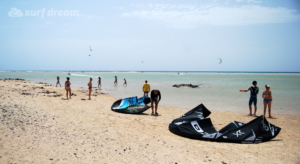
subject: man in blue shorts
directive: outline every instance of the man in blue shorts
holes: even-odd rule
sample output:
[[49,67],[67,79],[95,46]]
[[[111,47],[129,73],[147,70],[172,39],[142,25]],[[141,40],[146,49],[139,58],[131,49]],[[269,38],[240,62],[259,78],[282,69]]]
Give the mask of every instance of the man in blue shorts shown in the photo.
[[259,91],[259,88],[257,86],[257,81],[253,81],[252,84],[254,84],[247,89],[249,90],[240,90],[240,92],[248,92],[250,89],[250,93],[249,106],[250,114],[248,115],[252,116],[252,108],[251,106],[253,102],[254,106],[254,112],[253,116],[256,116],[257,106],[257,95]]

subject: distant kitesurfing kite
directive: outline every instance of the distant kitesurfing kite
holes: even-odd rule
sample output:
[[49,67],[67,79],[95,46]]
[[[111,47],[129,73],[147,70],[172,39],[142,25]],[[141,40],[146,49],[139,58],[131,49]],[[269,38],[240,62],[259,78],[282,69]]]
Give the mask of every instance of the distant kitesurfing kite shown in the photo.
[[144,62],[142,61],[141,61],[142,63]]
[[[90,47],[90,51],[92,51],[92,45],[90,45],[89,49]],[[89,56],[91,56],[90,53]]]
[[223,63],[222,62],[222,59],[221,58],[217,58],[220,60],[219,64]]

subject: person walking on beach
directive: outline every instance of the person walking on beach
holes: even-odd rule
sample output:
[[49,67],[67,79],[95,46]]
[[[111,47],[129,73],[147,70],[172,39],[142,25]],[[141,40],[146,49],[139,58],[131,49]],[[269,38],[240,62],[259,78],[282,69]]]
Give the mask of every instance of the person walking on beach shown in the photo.
[[[150,94],[151,102],[151,107],[152,111],[151,115],[158,115],[157,111],[158,105],[159,101],[160,103],[161,98],[161,94],[159,90],[155,89],[156,90],[152,90]],[[153,103],[155,104],[155,112],[154,114],[153,105],[154,107]]]
[[[101,86],[101,79],[102,78],[98,77],[98,87],[99,89]],[[100,86],[100,87],[99,87],[99,86]]]
[[71,84],[70,79],[71,78],[67,77],[67,81],[65,82],[66,96],[68,100],[70,98],[71,100],[71,90],[70,86]]
[[61,77],[57,76],[57,79],[56,88],[58,84],[59,84],[61,88],[60,79],[60,78]]
[[148,96],[148,94],[150,91],[150,84],[147,83],[147,80],[146,80],[143,86],[143,88],[144,96]]
[[117,85],[117,76],[115,76],[114,86],[115,85]]
[[256,116],[257,106],[257,95],[259,92],[259,88],[257,86],[257,81],[253,81],[252,84],[254,84],[247,89],[249,90],[240,90],[240,92],[248,92],[250,90],[249,108],[250,113],[249,116],[252,116],[252,108],[251,106],[253,102],[254,106],[254,112],[253,116]]
[[264,117],[266,113],[266,108],[268,107],[269,118],[272,118],[271,114],[271,110],[272,100],[273,99],[272,96],[272,92],[270,90],[270,85],[265,85],[266,90],[262,93],[263,102],[264,106]]
[[124,82],[123,86],[127,86],[127,82],[125,78],[124,77]]
[[88,85],[89,93],[89,99],[87,100],[91,100],[92,84],[92,78],[90,78],[90,80],[88,84],[86,85]]

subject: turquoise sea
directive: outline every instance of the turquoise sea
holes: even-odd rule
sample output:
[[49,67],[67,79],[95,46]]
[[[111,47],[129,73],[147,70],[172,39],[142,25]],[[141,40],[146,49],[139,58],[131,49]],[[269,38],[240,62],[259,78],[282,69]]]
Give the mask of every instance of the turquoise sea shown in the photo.
[[[151,89],[160,89],[162,96],[160,106],[190,109],[202,103],[211,111],[225,111],[245,113],[249,113],[248,106],[249,92],[239,92],[240,89],[246,90],[251,85],[253,80],[257,80],[259,89],[260,89],[258,97],[258,114],[262,114],[263,110],[263,100],[261,96],[266,84],[270,84],[273,95],[272,110],[272,114],[283,114],[300,115],[300,73],[286,73],[242,72],[116,72],[109,71],[105,72],[78,72],[58,71],[54,72],[48,71],[35,72],[27,71],[5,71],[0,73],[0,78],[20,78],[36,82],[43,82],[54,85],[56,84],[56,77],[60,76],[60,83],[63,85],[67,77],[70,77],[71,87],[82,88],[87,89],[87,84],[91,76],[93,79],[93,87],[97,86],[98,77],[102,78],[102,92],[107,93],[115,97],[120,98],[135,96],[143,96],[142,87],[146,79],[151,86]],[[199,88],[176,88],[171,86],[175,84],[188,84],[199,85]],[[118,76],[118,85],[114,87],[114,76]],[[123,86],[124,78],[127,80],[127,86]]]

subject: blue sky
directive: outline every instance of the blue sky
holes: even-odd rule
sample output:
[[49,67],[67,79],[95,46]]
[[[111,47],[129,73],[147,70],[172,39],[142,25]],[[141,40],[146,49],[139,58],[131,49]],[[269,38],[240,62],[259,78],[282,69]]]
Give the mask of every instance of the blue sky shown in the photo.
[[[1,0],[0,5],[0,70],[105,70],[128,71],[263,71],[286,72],[300,72],[299,62],[300,58],[300,0],[295,0],[167,0],[153,1],[145,0],[112,1],[94,0],[78,1],[64,0],[42,1],[30,0],[21,1]],[[219,64],[219,57],[223,62]],[[89,50],[92,44],[93,50]]]

